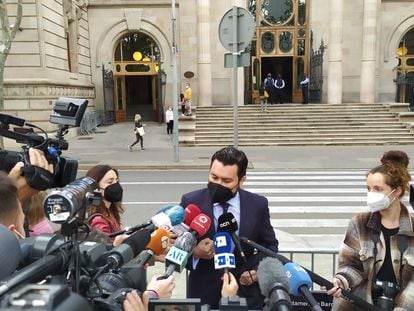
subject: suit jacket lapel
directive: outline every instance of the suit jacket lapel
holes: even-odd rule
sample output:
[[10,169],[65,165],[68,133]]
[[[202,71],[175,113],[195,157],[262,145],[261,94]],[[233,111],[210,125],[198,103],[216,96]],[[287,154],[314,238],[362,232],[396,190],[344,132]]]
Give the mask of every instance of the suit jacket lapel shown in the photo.
[[239,232],[239,236],[249,236],[249,219],[248,202],[246,202],[246,194],[243,189],[239,189],[240,205],[240,215]]
[[216,228],[214,228],[214,224],[213,205],[209,192],[207,188],[205,192],[204,191],[203,207],[202,212],[209,216],[211,220],[211,224],[206,236],[213,237],[216,232]]

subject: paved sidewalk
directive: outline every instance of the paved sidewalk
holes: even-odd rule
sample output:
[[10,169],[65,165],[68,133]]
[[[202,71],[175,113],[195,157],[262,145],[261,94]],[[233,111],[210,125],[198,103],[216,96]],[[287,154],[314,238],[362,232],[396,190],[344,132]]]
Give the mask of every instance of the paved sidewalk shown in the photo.
[[[211,155],[221,147],[179,147],[179,162],[174,161],[173,139],[172,135],[166,135],[166,124],[147,123],[145,129],[144,144],[145,150],[141,151],[137,144],[131,153],[127,148],[135,139],[133,132],[133,124],[129,122],[100,127],[93,134],[86,136],[80,136],[69,138],[69,150],[64,152],[64,156],[70,156],[79,160],[80,168],[85,169],[99,163],[108,163],[120,169],[208,169]],[[267,147],[240,147],[248,155],[250,169],[258,169],[262,170],[273,169],[368,169],[378,164],[380,158],[385,151],[393,149],[405,150],[409,155],[414,154],[414,145],[390,145],[386,146],[305,146],[287,147],[283,146]],[[412,169],[414,164],[410,163]]]

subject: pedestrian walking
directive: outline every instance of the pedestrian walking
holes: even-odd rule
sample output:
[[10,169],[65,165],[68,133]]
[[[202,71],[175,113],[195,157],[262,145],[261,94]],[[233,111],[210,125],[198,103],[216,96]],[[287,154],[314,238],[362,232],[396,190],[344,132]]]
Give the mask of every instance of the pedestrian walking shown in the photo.
[[300,82],[302,89],[302,104],[308,104],[308,94],[309,79],[306,73],[305,72],[303,80]]
[[134,132],[136,136],[136,141],[128,147],[129,151],[132,151],[132,147],[139,142],[140,142],[141,150],[142,151],[146,149],[143,146],[143,136],[145,135],[145,131],[144,130],[143,125],[141,122],[141,118],[140,114],[136,114],[134,120]]
[[261,107],[261,111],[263,111],[267,112],[267,101],[269,97],[269,95],[267,91],[265,89],[264,84],[261,84],[259,89],[260,103]]
[[264,79],[264,83],[265,89],[269,96],[268,101],[272,106],[274,102],[274,82],[274,80],[272,77],[271,73],[268,73],[267,78]]
[[167,134],[173,134],[174,117],[172,108],[170,107],[172,106],[168,106],[168,108],[165,114],[165,121],[167,125]]
[[187,116],[191,116],[192,114],[191,108],[192,104],[192,90],[189,83],[186,83],[186,89],[184,95],[185,100],[186,104],[185,103],[186,109],[186,114]]
[[182,114],[182,116],[185,116],[186,112],[186,103],[185,98],[183,93],[181,93],[180,96],[180,103]]

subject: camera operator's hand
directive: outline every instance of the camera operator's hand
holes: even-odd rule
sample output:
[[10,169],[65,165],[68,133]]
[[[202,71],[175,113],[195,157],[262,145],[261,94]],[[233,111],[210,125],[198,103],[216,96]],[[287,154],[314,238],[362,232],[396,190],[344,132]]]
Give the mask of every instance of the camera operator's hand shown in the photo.
[[127,294],[123,303],[123,310],[126,311],[143,311],[147,310],[146,306],[144,306],[144,304],[139,296],[135,290],[134,290],[128,293],[127,293]]
[[230,272],[226,273],[224,273],[222,278],[223,282],[223,284],[221,292],[221,296],[224,297],[232,297],[237,295],[237,292],[239,287],[236,279],[232,273]]
[[341,289],[345,287],[344,286],[341,280],[335,277],[334,277],[332,281],[332,282],[334,286],[329,290],[327,292],[328,295],[331,295],[336,298],[340,298],[342,295]]
[[125,234],[120,235],[116,236],[113,242],[113,246],[115,247],[120,245],[123,241],[129,237],[131,235]]
[[[18,196],[20,201],[23,202],[28,198],[37,193],[39,190],[32,188],[27,182],[26,178],[22,174],[24,166],[24,162],[19,162],[9,171],[9,176],[15,180],[18,191]],[[44,155],[43,151],[33,148],[29,148],[29,158],[31,166],[36,166],[48,171],[48,172],[53,173],[53,167],[51,163],[50,165]]]
[[172,294],[172,291],[175,287],[175,280],[174,276],[170,275],[167,279],[156,280],[160,276],[153,276],[153,277],[147,286],[147,291],[151,291],[156,293],[158,296],[158,298],[170,298]]

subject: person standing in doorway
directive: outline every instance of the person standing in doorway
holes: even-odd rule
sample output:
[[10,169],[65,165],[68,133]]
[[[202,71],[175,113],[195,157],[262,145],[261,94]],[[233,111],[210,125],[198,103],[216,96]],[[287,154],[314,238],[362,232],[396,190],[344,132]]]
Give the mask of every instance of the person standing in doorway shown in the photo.
[[146,149],[143,146],[143,136],[145,133],[143,128],[143,124],[141,122],[141,118],[140,114],[136,114],[134,120],[134,132],[136,136],[136,141],[127,148],[131,151],[132,151],[132,147],[139,142],[140,142],[141,148],[142,151]]
[[165,114],[165,119],[167,126],[167,134],[173,134],[173,130],[174,118],[173,111],[171,107],[172,106],[168,106],[168,108]]
[[304,72],[304,77],[302,81],[300,82],[302,89],[302,97],[303,99],[302,104],[308,104],[308,93],[309,79],[307,74],[305,73]]
[[283,104],[284,90],[285,86],[285,82],[280,74],[278,74],[277,79],[276,79],[274,84],[275,88],[275,100],[276,104],[281,103],[279,104]]
[[269,96],[268,101],[272,106],[274,102],[274,80],[272,77],[271,73],[268,73],[267,77],[264,79],[264,83],[265,89]]
[[186,83],[185,89],[186,88],[184,95],[185,100],[186,104],[185,104],[187,108],[187,116],[191,116],[192,114],[191,108],[192,102],[192,90],[189,83]]

